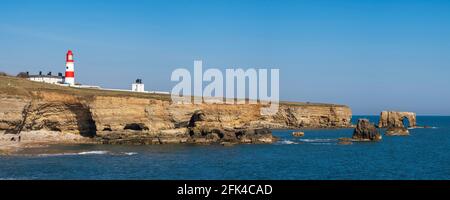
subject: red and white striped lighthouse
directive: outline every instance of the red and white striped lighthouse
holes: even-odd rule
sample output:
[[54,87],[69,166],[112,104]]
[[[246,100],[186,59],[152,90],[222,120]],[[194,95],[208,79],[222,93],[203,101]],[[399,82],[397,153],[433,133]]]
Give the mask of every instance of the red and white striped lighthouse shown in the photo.
[[75,85],[74,69],[74,65],[73,54],[71,50],[68,50],[67,54],[66,55],[66,64],[65,79],[64,83],[71,85]]

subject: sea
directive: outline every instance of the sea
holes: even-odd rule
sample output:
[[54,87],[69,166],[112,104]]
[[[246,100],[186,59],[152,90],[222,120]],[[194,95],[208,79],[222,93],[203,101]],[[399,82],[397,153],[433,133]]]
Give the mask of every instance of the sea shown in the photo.
[[[233,180],[237,179],[250,180],[450,180],[450,117],[436,116],[418,116],[418,125],[426,125],[432,128],[422,128],[410,129],[410,136],[383,136],[382,142],[363,142],[347,145],[339,144],[338,138],[351,137],[354,129],[304,129],[305,137],[297,138],[292,136],[293,130],[274,130],[273,134],[279,138],[278,142],[272,144],[221,146],[223,145],[199,145],[187,144],[136,146],[116,145],[54,145],[40,148],[28,149],[14,155],[0,156],[0,179],[8,180],[23,179],[27,180],[32,179],[64,179],[75,180],[79,179],[134,180],[144,179],[149,180]],[[368,118],[373,122],[378,122],[378,116],[353,116],[354,122],[359,118]]]

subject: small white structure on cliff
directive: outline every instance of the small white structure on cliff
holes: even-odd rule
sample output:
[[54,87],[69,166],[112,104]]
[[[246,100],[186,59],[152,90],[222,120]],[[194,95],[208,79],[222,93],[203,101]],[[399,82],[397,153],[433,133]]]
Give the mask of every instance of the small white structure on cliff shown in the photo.
[[142,79],[136,79],[135,83],[132,84],[132,91],[135,92],[145,92],[144,84],[142,83]]

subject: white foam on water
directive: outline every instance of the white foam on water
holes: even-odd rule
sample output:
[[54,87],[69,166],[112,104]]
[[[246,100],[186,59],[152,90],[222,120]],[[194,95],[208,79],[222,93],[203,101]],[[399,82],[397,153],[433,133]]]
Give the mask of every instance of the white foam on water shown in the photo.
[[129,155],[129,156],[133,155],[137,155],[139,153],[135,152],[126,152],[122,153],[125,155]]
[[282,144],[299,144],[293,141],[287,140],[286,140],[282,140],[277,143]]
[[48,157],[65,156],[69,156],[86,155],[106,155],[104,154],[113,155],[123,155],[130,156],[139,154],[136,152],[128,152],[112,153],[108,151],[100,150],[98,151],[86,151],[71,153],[63,153],[45,154],[39,154],[36,156],[43,157]]
[[63,153],[47,154],[38,154],[38,156],[43,157],[61,156],[67,156],[84,155],[101,155],[109,153],[108,151],[83,151],[85,152],[71,153]]
[[76,154],[78,155],[99,155],[106,154],[109,152],[107,151],[88,151],[84,152],[80,152]]
[[13,178],[0,178],[0,182],[2,180],[19,180],[21,179]]
[[282,140],[277,142],[277,144],[299,144],[299,141],[300,142],[307,143],[311,144],[326,145],[331,145],[338,141],[336,140],[338,139],[321,139],[318,138],[314,139],[299,139],[298,142],[289,140]]
[[[425,129],[425,127],[411,127],[407,128],[408,130],[419,129]],[[438,127],[429,127],[429,129],[438,129]]]
[[309,143],[324,143],[336,141],[336,139],[299,139],[299,141]]
[[69,156],[78,155],[75,153],[56,153],[54,154],[39,154],[36,156],[43,157],[47,157],[62,156]]

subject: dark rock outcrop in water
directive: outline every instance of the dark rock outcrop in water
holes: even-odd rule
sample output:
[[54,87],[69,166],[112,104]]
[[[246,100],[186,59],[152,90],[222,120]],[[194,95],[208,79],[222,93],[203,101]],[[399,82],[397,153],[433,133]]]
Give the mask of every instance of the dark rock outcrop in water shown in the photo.
[[195,128],[190,130],[190,137],[187,142],[190,143],[233,143],[254,144],[271,143],[275,140],[270,129],[221,129]]
[[292,135],[292,136],[297,137],[302,137],[306,134],[304,132],[298,131],[297,132],[293,132]]
[[231,143],[271,143],[274,139],[271,130],[266,128],[259,129],[255,129],[250,127],[232,128],[225,128],[211,124],[206,120],[207,116],[201,111],[199,110],[194,112],[189,122],[188,131],[189,129],[189,138],[186,142],[195,143],[224,143],[222,142]]
[[163,131],[158,134],[150,134],[137,131],[123,132],[114,132],[103,135],[99,135],[96,139],[98,143],[109,144],[140,144],[144,145],[149,144],[175,144],[179,143],[202,144],[220,143],[237,144],[256,144],[271,143],[275,140],[270,129],[233,129],[229,130],[219,129],[206,129],[199,127],[191,129],[184,128],[180,129]]
[[385,135],[390,136],[408,136],[409,134],[409,130],[407,128],[401,127],[391,127],[386,130]]
[[378,141],[382,138],[380,133],[373,123],[369,123],[371,122],[367,119],[359,119],[358,122],[357,126],[354,131],[352,138],[353,140],[360,141]]

